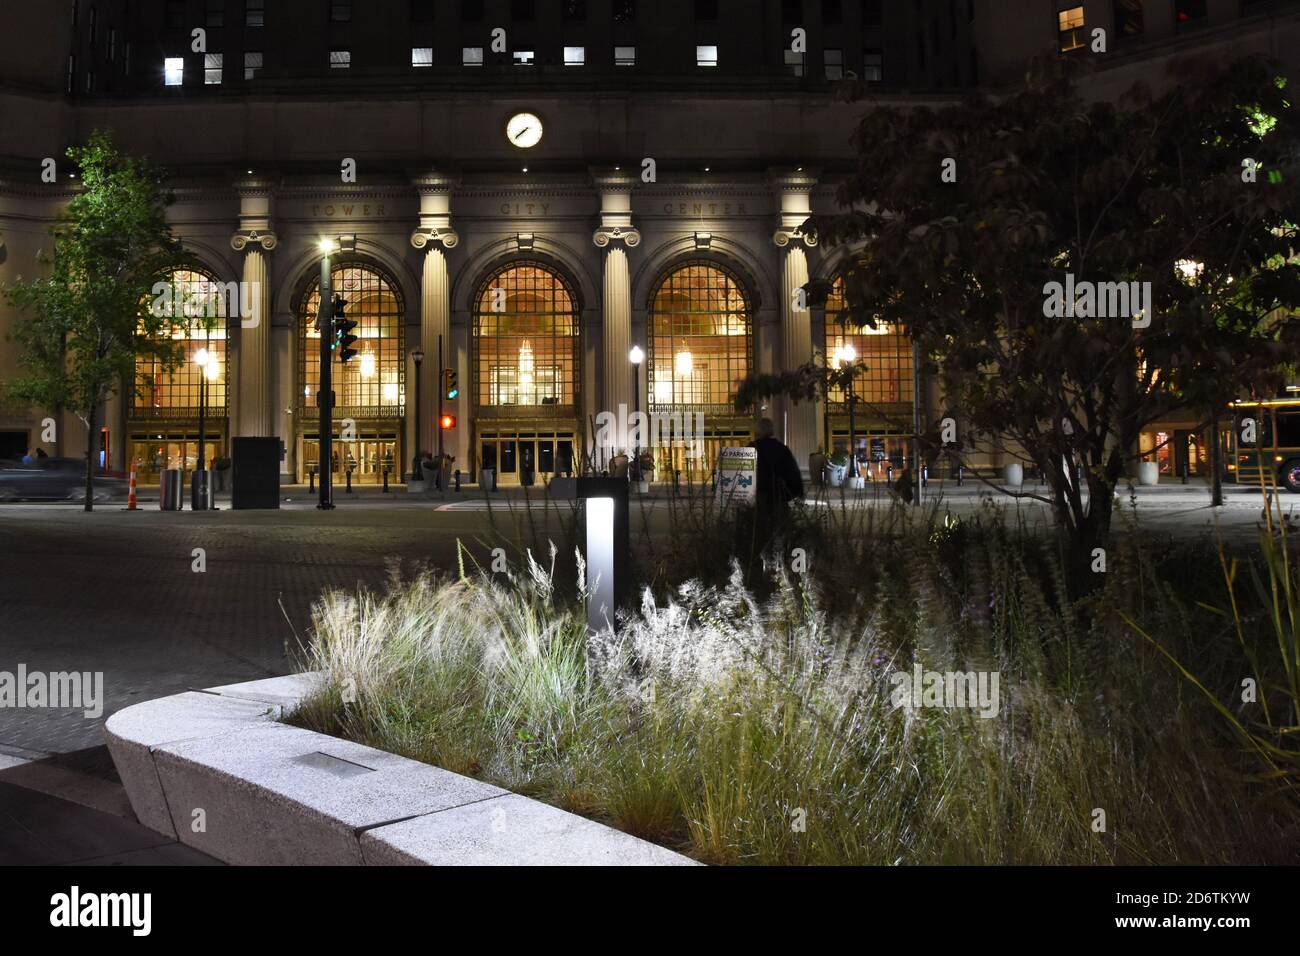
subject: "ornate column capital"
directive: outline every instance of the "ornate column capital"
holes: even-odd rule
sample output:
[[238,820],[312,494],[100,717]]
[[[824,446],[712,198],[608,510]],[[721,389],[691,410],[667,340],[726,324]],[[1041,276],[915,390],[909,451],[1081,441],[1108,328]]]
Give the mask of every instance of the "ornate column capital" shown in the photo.
[[621,243],[630,248],[634,248],[641,243],[641,232],[634,227],[619,225],[601,225],[593,235],[593,242],[596,247],[603,249],[608,247],[613,243]]
[[450,209],[452,194],[459,180],[434,170],[413,177],[412,182],[419,196],[419,224],[410,237],[411,245],[417,249],[424,249],[431,244],[450,250],[459,244],[459,234],[452,228]]
[[274,250],[278,244],[278,236],[273,232],[263,229],[246,228],[236,231],[230,241],[231,248],[238,253],[244,251],[249,244],[260,245],[261,249],[268,252]]
[[449,226],[430,225],[417,228],[410,236],[411,245],[417,249],[424,249],[431,244],[436,246],[440,245],[445,249],[449,250],[456,247],[460,241],[458,233]]
[[818,171],[804,167],[794,169],[782,168],[771,169],[768,173],[768,181],[779,193],[779,212],[777,227],[773,237],[774,244],[783,249],[789,247],[792,242],[798,242],[808,249],[818,245],[816,238],[803,234],[802,226],[812,216],[811,193],[818,183]]

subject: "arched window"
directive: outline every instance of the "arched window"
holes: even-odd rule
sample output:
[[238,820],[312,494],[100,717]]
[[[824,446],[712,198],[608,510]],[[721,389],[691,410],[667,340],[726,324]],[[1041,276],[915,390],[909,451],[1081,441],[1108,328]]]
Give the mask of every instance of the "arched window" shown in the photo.
[[[913,392],[913,357],[910,337],[899,327],[883,323],[874,328],[847,329],[840,323],[848,310],[844,279],[841,275],[835,279],[826,307],[825,324],[825,349],[827,362],[832,366],[839,366],[847,356],[855,355],[863,367],[854,377],[854,392],[858,402],[870,406],[911,404]],[[828,397],[831,405],[843,405],[847,400],[843,389],[832,389]]]
[[653,296],[649,320],[648,387],[651,407],[685,406],[702,411],[711,409],[720,414],[732,414],[731,397],[752,369],[752,317],[750,303],[740,282],[730,271],[711,261],[691,261],[676,267],[664,277]]
[[[213,419],[226,416],[228,404],[227,345],[227,315],[233,314],[239,303],[229,298],[231,284],[223,285],[210,275],[193,269],[177,269],[161,280],[171,284],[164,297],[155,297],[147,305],[170,317],[178,362],[172,368],[158,355],[137,356],[129,416],[133,419],[187,419],[197,417],[200,404],[200,384],[207,377],[206,414]],[[201,367],[199,357],[208,359]]]
[[576,294],[560,274],[539,261],[515,261],[499,269],[482,283],[473,302],[473,372],[475,405],[489,414],[511,410],[524,415],[572,413],[577,404],[580,325]]
[[[346,365],[336,360],[332,367],[333,388],[337,401],[334,416],[335,424],[345,419],[390,419],[403,417],[405,404],[404,377],[405,370],[404,305],[396,281],[373,265],[359,261],[345,261],[332,264],[331,283],[333,293],[345,300],[345,318],[357,321],[355,357]],[[320,334],[315,327],[320,306],[319,277],[310,280],[299,308],[301,408],[315,410],[320,377]]]

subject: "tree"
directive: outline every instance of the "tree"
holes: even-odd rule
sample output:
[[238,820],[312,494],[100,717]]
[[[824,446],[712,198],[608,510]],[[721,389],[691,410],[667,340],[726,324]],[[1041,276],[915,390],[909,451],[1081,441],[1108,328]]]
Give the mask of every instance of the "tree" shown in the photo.
[[95,132],[84,147],[69,148],[68,156],[79,168],[82,186],[69,203],[63,220],[52,229],[53,251],[41,261],[49,267],[46,277],[18,282],[5,291],[11,302],[28,313],[10,335],[22,348],[19,361],[22,374],[7,386],[12,396],[42,407],[73,412],[86,428],[85,511],[93,510],[95,448],[102,405],[128,381],[133,381],[136,356],[158,357],[165,368],[176,367],[180,349],[169,333],[179,318],[172,309],[154,308],[153,286],[184,260],[165,218],[165,209],[171,200],[158,173],[146,163],[116,150],[108,133]]
[[[1137,453],[1142,429],[1174,412],[1266,387],[1280,365],[1296,354],[1300,267],[1289,251],[1297,230],[1287,217],[1298,199],[1297,119],[1275,67],[1259,59],[1243,60],[1226,69],[1183,65],[1175,88],[1158,97],[1137,86],[1119,103],[1086,103],[1078,92],[1072,63],[1054,58],[1036,63],[1022,88],[999,100],[975,97],[959,106],[939,110],[884,107],[868,112],[855,133],[858,169],[840,188],[841,215],[811,220],[805,228],[826,242],[863,244],[845,278],[850,316],[860,326],[885,320],[906,327],[964,421],[963,446],[1010,441],[1009,450],[1037,466],[1048,482],[1048,495],[1022,494],[1050,503],[1077,571],[1108,538],[1115,486]],[[1189,282],[1188,263],[1206,263],[1202,279]],[[1263,170],[1252,182],[1242,174],[1246,158]]]

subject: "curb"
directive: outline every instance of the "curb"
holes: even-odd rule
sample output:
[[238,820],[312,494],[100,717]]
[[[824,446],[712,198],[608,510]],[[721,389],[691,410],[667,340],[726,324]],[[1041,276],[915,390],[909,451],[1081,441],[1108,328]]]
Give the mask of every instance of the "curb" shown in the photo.
[[300,674],[188,692],[134,705],[114,714],[105,724],[105,738],[135,814],[144,826],[228,863],[244,865],[700,865],[688,857],[585,818],[474,779],[379,750],[278,722],[321,682],[319,674]]

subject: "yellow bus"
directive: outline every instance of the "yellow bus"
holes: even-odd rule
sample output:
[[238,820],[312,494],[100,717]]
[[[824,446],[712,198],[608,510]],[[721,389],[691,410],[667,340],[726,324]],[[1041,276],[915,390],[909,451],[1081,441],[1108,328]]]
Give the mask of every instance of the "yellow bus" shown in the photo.
[[1293,398],[1235,402],[1230,406],[1233,416],[1231,451],[1226,463],[1229,479],[1241,484],[1264,484],[1284,487],[1291,492],[1300,493],[1300,396]]

